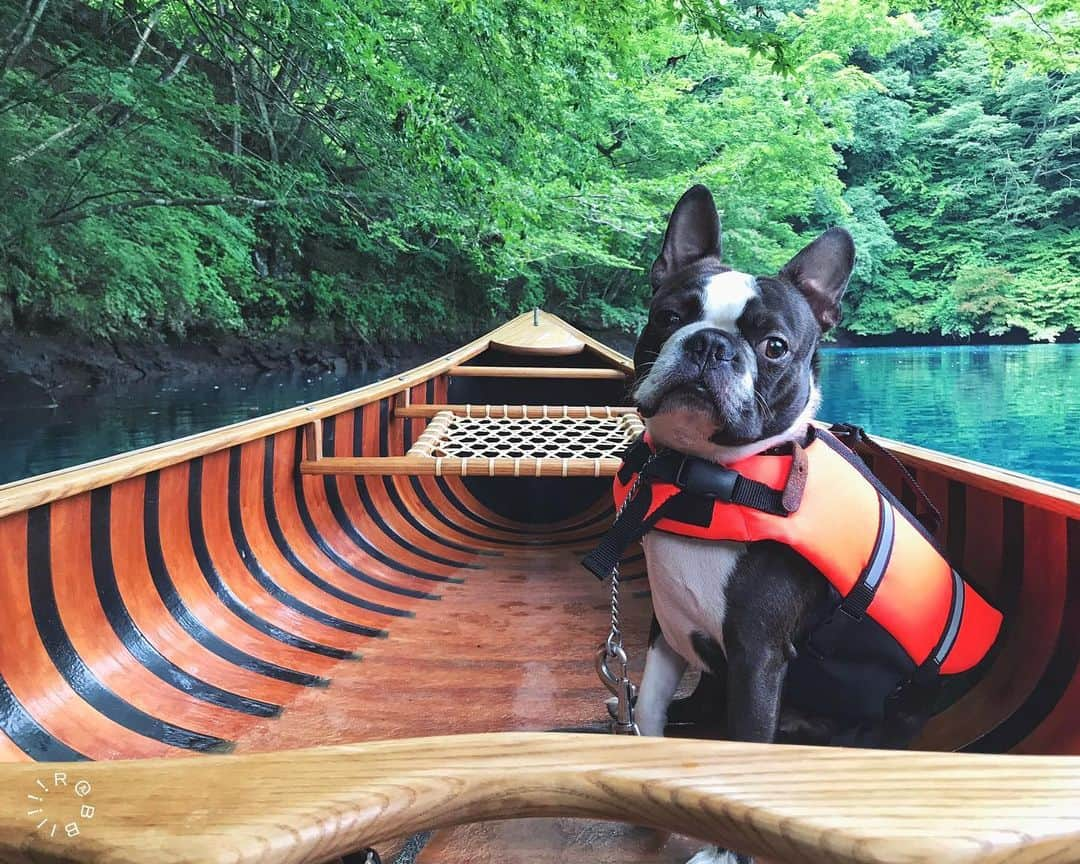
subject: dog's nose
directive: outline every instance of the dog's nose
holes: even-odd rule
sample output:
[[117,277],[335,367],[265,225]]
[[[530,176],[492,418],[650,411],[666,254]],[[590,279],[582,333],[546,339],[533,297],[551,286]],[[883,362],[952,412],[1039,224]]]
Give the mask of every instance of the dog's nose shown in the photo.
[[736,350],[733,338],[725,332],[715,328],[707,328],[699,330],[688,337],[684,345],[684,351],[703,367],[711,366],[723,362],[730,362],[736,357]]

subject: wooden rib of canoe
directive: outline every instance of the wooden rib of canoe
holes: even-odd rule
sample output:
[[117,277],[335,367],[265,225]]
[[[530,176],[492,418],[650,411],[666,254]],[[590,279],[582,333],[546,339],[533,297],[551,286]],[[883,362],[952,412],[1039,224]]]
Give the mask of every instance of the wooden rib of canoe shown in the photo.
[[[605,590],[576,564],[612,518],[608,498],[618,441],[640,427],[626,401],[631,362],[549,314],[521,316],[450,355],[369,387],[222,429],[0,487],[0,763],[0,861],[330,861],[368,847],[407,862],[684,861],[701,838],[781,861],[1080,861],[1080,494],[1075,490],[908,445],[884,442],[912,471],[945,516],[940,539],[977,587],[1006,613],[1004,641],[986,678],[926,728],[917,752],[894,753],[601,736],[606,713],[592,658],[608,622]],[[639,676],[651,608],[639,553],[624,560],[624,617],[634,674]],[[874,470],[906,503],[913,500],[894,464],[867,454]],[[410,836],[435,829],[425,846]]]

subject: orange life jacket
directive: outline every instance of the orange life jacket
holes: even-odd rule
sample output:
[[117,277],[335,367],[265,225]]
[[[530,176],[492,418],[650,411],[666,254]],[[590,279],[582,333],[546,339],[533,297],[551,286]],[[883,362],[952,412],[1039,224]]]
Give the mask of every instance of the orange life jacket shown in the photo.
[[[998,635],[1003,616],[956,573],[927,532],[849,449],[828,431],[812,430],[806,446],[752,456],[726,467],[668,451],[658,456],[642,438],[633,444],[613,485],[616,508],[622,505],[644,465],[645,477],[626,512],[584,564],[602,579],[629,544],[651,529],[702,539],[747,542],[770,540],[786,544],[815,566],[833,587],[831,603],[807,638],[812,651],[838,681],[848,673],[870,692],[872,702],[897,687],[914,672],[946,675],[968,671],[986,657]],[[873,674],[866,673],[866,663],[851,659],[871,643]],[[811,699],[822,674],[819,668],[814,674],[815,686],[805,688]]]

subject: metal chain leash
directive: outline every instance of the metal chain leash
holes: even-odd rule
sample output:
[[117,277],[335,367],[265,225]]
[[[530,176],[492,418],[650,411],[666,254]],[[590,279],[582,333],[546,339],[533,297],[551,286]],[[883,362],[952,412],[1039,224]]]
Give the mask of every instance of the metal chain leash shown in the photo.
[[[628,670],[628,658],[624,648],[619,619],[619,596],[620,574],[618,562],[613,565],[610,575],[611,591],[611,621],[609,633],[605,642],[600,647],[596,655],[596,666],[598,675],[605,686],[616,698],[616,707],[612,727],[612,733],[635,735],[640,734],[634,718],[634,702],[636,698],[636,688],[630,680]],[[627,494],[616,512],[615,522],[619,519],[637,495],[644,481],[646,468],[660,455],[658,451],[650,455],[641,467]],[[611,664],[617,664],[617,671],[612,671]]]

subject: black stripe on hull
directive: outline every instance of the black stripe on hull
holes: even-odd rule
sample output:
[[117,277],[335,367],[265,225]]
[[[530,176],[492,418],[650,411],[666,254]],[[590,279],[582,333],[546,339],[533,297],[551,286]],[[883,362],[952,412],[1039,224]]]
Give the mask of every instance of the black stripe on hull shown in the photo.
[[53,587],[50,545],[50,512],[48,507],[38,507],[28,512],[28,571],[35,576],[29,580],[31,607],[40,639],[54,665],[75,693],[97,711],[114,722],[148,738],[176,747],[203,752],[226,752],[232,749],[232,743],[223,739],[186,729],[148,714],[115,694],[102,683],[74,648],[61,620]]
[[113,565],[111,545],[111,487],[102,487],[91,492],[91,558],[95,585],[106,617],[116,636],[137,661],[158,678],[179,691],[215,706],[259,717],[272,717],[280,713],[280,706],[266,702],[241,696],[206,682],[186,672],[158,652],[131,618],[118,586]]
[[0,727],[11,741],[30,758],[36,761],[88,761],[88,757],[68,746],[39,725],[19,701],[2,677],[0,677]]
[[205,537],[201,512],[202,494],[202,469],[203,457],[197,457],[189,462],[190,467],[188,505],[191,540],[197,562],[208,584],[228,610],[249,625],[277,641],[316,654],[337,659],[356,659],[355,653],[315,642],[284,630],[267,621],[247,608],[225,583],[211,558]]
[[[483,565],[453,560],[427,551],[410,543],[391,528],[371,497],[366,477],[355,476],[353,481],[365,513],[385,536],[405,551],[438,565],[458,569],[483,569]],[[353,453],[363,453],[363,408],[358,408],[353,413]],[[380,428],[380,455],[385,456],[388,452],[387,424],[389,420],[385,401],[380,404],[381,423]]]
[[[404,574],[428,581],[461,584],[465,581],[460,578],[429,573],[393,560],[369,541],[359,532],[346,511],[337,486],[337,478],[328,474],[324,479],[324,485],[327,501],[334,516],[340,527],[352,541],[374,560]],[[334,453],[335,431],[334,418],[326,418],[323,422],[323,436],[325,452]]]
[[270,534],[277,548],[293,568],[298,573],[314,586],[329,595],[348,604],[376,613],[396,617],[414,617],[414,612],[373,602],[343,590],[322,578],[304,563],[298,556],[285,537],[278,520],[273,491],[273,479],[275,444],[275,436],[268,436],[264,442],[263,490],[265,514]]
[[247,570],[260,586],[279,602],[306,617],[323,625],[355,635],[381,638],[388,634],[384,631],[347,621],[309,605],[281,587],[261,563],[249,543],[244,529],[240,501],[240,473],[243,444],[229,450],[228,509],[230,530],[233,542]]
[[[967,752],[992,753],[1009,751],[1026,739],[1054,710],[1080,668],[1080,579],[1070,576],[1080,571],[1074,568],[1080,566],[1080,521],[1067,520],[1067,551],[1065,595],[1057,642],[1044,670],[1032,691],[1022,704],[1003,722],[963,749]],[[1019,566],[1023,567],[1023,553],[1021,549]]]
[[[327,540],[315,524],[308,507],[303,488],[303,476],[296,470],[293,481],[296,503],[301,520],[309,536],[321,551],[325,554],[339,567],[355,578],[378,589],[401,596],[430,600],[441,600],[440,595],[434,594],[389,583],[361,571],[339,553]],[[296,465],[301,461],[303,449],[303,430],[297,429],[295,447]]]
[[237,667],[271,678],[303,686],[328,686],[328,679],[273,664],[233,646],[205,627],[201,620],[187,607],[176,588],[165,562],[161,544],[159,506],[159,472],[147,475],[145,489],[143,535],[151,577],[159,596],[172,617],[193,639],[209,651]]
[[948,515],[947,556],[954,567],[959,567],[963,560],[966,543],[967,519],[967,489],[965,484],[951,479],[948,484],[948,495],[947,499]]

